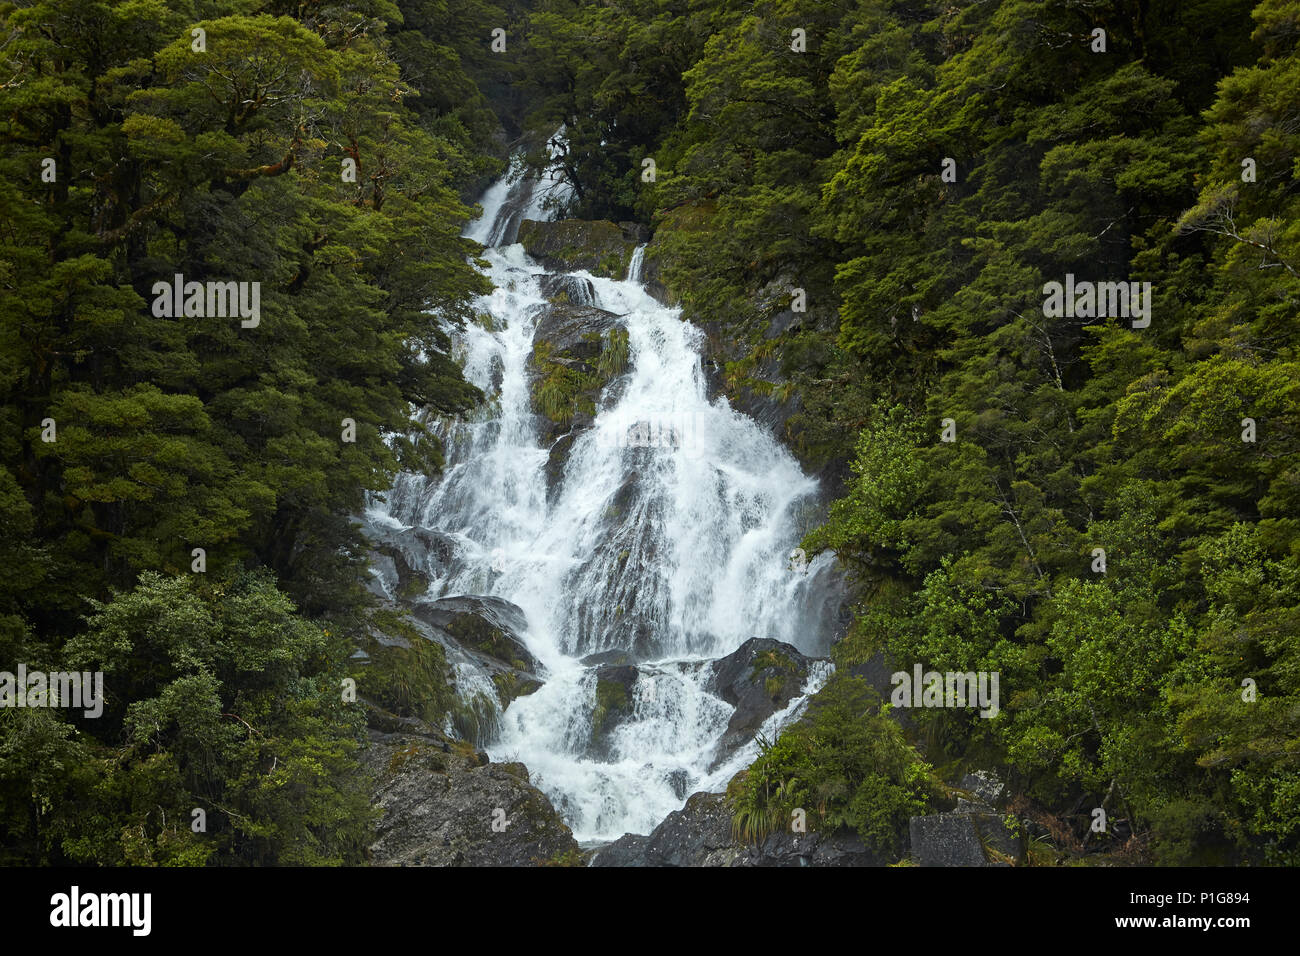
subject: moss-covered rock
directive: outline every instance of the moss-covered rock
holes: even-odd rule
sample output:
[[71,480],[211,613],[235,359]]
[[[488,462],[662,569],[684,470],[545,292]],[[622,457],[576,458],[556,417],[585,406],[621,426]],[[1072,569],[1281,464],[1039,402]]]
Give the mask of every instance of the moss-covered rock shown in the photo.
[[503,709],[518,698],[531,694],[541,687],[541,681],[518,670],[511,669],[497,672],[491,676]]
[[583,270],[608,278],[622,279],[626,276],[633,252],[638,244],[637,237],[621,226],[609,221],[561,220],[550,222],[524,220],[520,226],[517,241],[523,245],[527,253],[548,269],[564,272]]
[[557,487],[571,446],[573,433],[592,424],[601,392],[610,381],[626,369],[629,353],[629,334],[615,315],[597,308],[558,302],[545,307],[538,317],[530,366],[532,408],[543,423],[542,439],[552,450],[547,466],[548,490]]
[[737,749],[752,739],[767,718],[785,707],[800,694],[813,660],[798,652],[793,646],[769,639],[752,638],[731,654],[711,664],[712,673],[708,685],[709,690],[737,708],[729,722],[727,730],[720,742],[712,766],[719,766]]
[[521,635],[526,632],[527,623],[521,609],[507,601],[493,597],[466,595],[441,599],[429,603],[416,605],[413,612],[419,619],[447,633],[462,647],[487,656],[516,670],[533,672],[539,664],[524,644]]
[[645,290],[665,305],[684,306],[691,290],[692,266],[700,261],[692,246],[694,242],[707,241],[716,213],[716,202],[685,203],[660,214],[657,228],[645,251],[642,280]]
[[634,708],[633,701],[633,691],[638,679],[638,668],[633,665],[608,665],[597,668],[595,698],[591,726],[591,752],[597,756],[604,756],[609,754],[609,738],[614,728],[632,716]]
[[442,647],[422,634],[416,622],[403,612],[392,606],[371,611],[362,649],[367,654],[353,667],[352,676],[356,680],[358,694],[373,705],[378,715],[387,714],[397,718],[415,718],[437,725],[456,706],[457,700],[451,673]]

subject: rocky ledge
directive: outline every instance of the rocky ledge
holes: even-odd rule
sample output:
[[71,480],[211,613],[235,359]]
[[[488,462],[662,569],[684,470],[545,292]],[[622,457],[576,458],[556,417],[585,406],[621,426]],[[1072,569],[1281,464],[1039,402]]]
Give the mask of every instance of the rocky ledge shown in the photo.
[[370,851],[373,866],[484,866],[582,865],[583,855],[571,833],[544,794],[530,783],[528,770],[520,763],[491,763],[485,754],[447,737],[417,720],[389,720],[387,732],[372,726],[363,762],[376,779],[373,804],[382,813]]
[[627,835],[594,851],[590,865],[605,867],[656,866],[671,867],[691,867],[882,866],[887,862],[867,849],[854,835],[842,832],[774,833],[758,844],[748,844],[733,838],[731,813],[722,794],[702,792],[690,796],[682,810],[672,813],[649,836]]

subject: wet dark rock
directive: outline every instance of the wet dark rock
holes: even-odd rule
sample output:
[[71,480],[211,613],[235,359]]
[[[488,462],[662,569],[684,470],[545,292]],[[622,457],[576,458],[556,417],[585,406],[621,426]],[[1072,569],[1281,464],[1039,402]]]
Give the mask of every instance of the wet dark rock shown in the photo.
[[557,302],[540,307],[536,321],[533,352],[529,359],[530,391],[542,441],[551,445],[547,468],[548,488],[552,493],[561,476],[575,435],[591,425],[601,391],[617,371],[607,365],[602,368],[601,357],[605,349],[612,346],[614,330],[621,327],[621,319],[612,313],[590,306]]
[[670,772],[667,776],[668,781],[678,799],[684,799],[687,795],[690,784],[690,777],[687,771],[679,769]]
[[548,502],[554,503],[563,487],[563,479],[565,470],[573,445],[577,438],[577,433],[573,430],[558,436],[552,443],[549,450],[547,461],[544,467],[546,482]]
[[593,306],[565,303],[553,303],[541,307],[535,325],[534,342],[546,342],[551,350],[551,355],[593,363],[602,352],[604,335],[621,324],[619,316]]
[[649,240],[650,236],[648,227],[641,223],[624,221],[617,223],[624,238],[638,245],[645,243]]
[[581,859],[577,843],[544,794],[530,783],[527,769],[520,763],[497,764],[415,721],[395,734],[372,730],[361,760],[376,782],[372,802],[382,813],[369,854],[375,866],[529,866]]
[[432,575],[445,572],[457,556],[458,544],[451,536],[417,526],[401,529],[379,524],[367,524],[366,533],[372,543],[371,566],[379,574],[370,578],[370,589],[379,596],[402,600],[415,600],[426,592]]
[[633,715],[635,707],[635,690],[639,675],[638,668],[633,665],[605,665],[595,668],[596,685],[595,704],[593,709],[590,754],[598,759],[608,758],[610,754],[610,735],[617,726],[625,722]]
[[577,306],[594,306],[596,301],[595,290],[591,280],[583,277],[564,274],[548,274],[537,277],[540,294],[555,304],[565,303]]
[[590,865],[605,867],[638,867],[654,865],[648,862],[647,853],[651,837],[634,834],[628,834],[595,850]]
[[718,746],[711,769],[715,769],[753,738],[767,718],[788,706],[791,701],[800,695],[813,659],[803,655],[791,645],[767,638],[751,638],[733,653],[714,662],[707,688],[736,709]]
[[582,665],[590,667],[598,667],[604,665],[623,665],[636,663],[626,651],[617,649],[589,654],[581,659]]

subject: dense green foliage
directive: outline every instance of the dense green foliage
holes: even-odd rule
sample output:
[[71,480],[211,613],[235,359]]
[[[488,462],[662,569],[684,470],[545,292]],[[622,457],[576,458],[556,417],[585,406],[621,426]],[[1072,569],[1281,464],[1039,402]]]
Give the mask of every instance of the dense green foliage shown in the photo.
[[[454,414],[479,399],[449,355],[450,340],[433,316],[462,322],[485,285],[460,234],[470,212],[461,199],[501,168],[497,117],[483,90],[498,73],[486,24],[506,22],[514,13],[476,0],[372,0],[344,5],[228,0],[38,0],[0,5],[4,40],[0,85],[0,393],[0,544],[7,572],[0,588],[0,669],[104,669],[108,707],[98,720],[63,710],[0,710],[0,850],[7,861],[113,863],[356,863],[367,841],[368,813],[353,754],[362,727],[357,705],[345,707],[342,682],[361,596],[362,543],[351,520],[369,491],[386,489],[399,462],[436,473],[441,455],[434,437],[411,438],[412,405]],[[154,283],[184,281],[260,282],[260,322],[250,327],[234,317],[159,314]],[[402,710],[442,712],[440,660],[420,660],[415,674],[375,689]],[[191,831],[191,810],[207,811],[206,835]]]
[[[805,547],[835,552],[857,586],[855,625],[835,653],[842,668],[882,655],[894,667],[1000,671],[1003,712],[991,721],[964,710],[915,710],[919,739],[940,767],[987,766],[1007,774],[1015,790],[1085,831],[1092,806],[1127,818],[1143,852],[1160,862],[1300,862],[1300,358],[1300,131],[1300,8],[1288,0],[934,3],[930,0],[581,3],[547,0],[532,17],[526,76],[536,87],[538,125],[566,123],[578,215],[638,216],[658,227],[648,255],[691,317],[719,325],[745,352],[728,366],[728,383],[789,398],[788,439],[811,466],[849,462],[839,500]],[[1044,283],[1077,280],[1152,282],[1151,322],[1045,316]],[[767,332],[798,288],[806,292],[808,311]],[[656,160],[655,182],[640,177],[645,156]],[[942,419],[954,423],[956,442],[940,441]]]
[[758,842],[771,832],[788,828],[801,810],[804,824],[808,829],[846,827],[853,829],[868,847],[891,859],[900,852],[910,817],[924,812],[940,789],[931,768],[919,759],[873,691],[859,678],[836,674],[819,695],[808,719],[797,723],[773,744],[760,741],[761,755],[748,770],[734,779],[728,793],[734,811],[733,830],[738,839]]

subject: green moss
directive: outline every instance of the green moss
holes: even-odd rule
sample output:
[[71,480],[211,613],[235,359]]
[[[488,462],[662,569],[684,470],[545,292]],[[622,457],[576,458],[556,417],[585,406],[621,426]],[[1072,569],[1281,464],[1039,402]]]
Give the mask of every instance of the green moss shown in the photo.
[[596,691],[596,702],[592,718],[592,738],[596,738],[605,730],[605,726],[611,717],[627,712],[629,701],[627,691],[623,684],[615,681],[598,680]]
[[428,576],[420,572],[412,572],[402,583],[398,592],[399,597],[406,599],[418,597],[427,593],[431,582]]
[[515,662],[516,671],[504,671],[493,675],[492,679],[495,686],[503,708],[507,706],[517,698],[528,695],[534,692],[541,686],[539,682],[530,679],[516,672],[524,668],[523,662]]
[[403,748],[395,749],[391,755],[388,767],[390,773],[395,773],[400,770],[408,760],[420,753],[420,746],[411,744]]
[[405,613],[386,608],[375,611],[370,615],[370,624],[387,635],[399,637],[409,642],[414,643],[424,641],[422,634],[409,616]]
[[[533,396],[534,408],[556,424],[567,424],[578,414],[595,415],[595,398],[615,372],[604,369],[612,369],[621,362],[626,364],[626,332],[623,332],[623,345],[607,340],[595,367],[572,361],[559,361],[566,356],[555,356],[553,344],[542,340],[534,345],[533,362],[540,374],[534,386]],[[602,341],[599,332],[584,337],[591,341]],[[580,371],[582,367],[589,368],[589,372]],[[620,347],[623,355],[619,360]]]
[[517,653],[517,647],[507,633],[478,615],[465,613],[455,615],[445,627],[446,631],[461,642],[505,662],[511,661]]
[[390,773],[397,773],[410,760],[418,758],[422,769],[437,772],[445,772],[447,767],[445,754],[435,749],[426,748],[414,743],[410,743],[405,746],[394,750],[389,762],[388,768]]
[[371,663],[354,669],[359,694],[366,699],[398,716],[418,718],[437,726],[456,702],[449,669],[441,646],[424,638],[409,619],[392,611],[384,610],[371,615],[370,624],[387,635],[404,638],[410,647],[386,645],[369,636],[366,648]]
[[558,853],[547,859],[538,861],[538,865],[552,867],[582,867],[586,865],[586,856],[582,851],[576,848],[571,849]]

